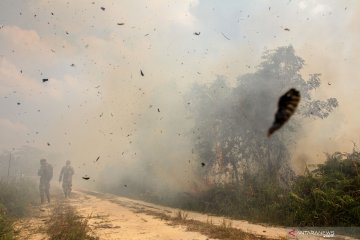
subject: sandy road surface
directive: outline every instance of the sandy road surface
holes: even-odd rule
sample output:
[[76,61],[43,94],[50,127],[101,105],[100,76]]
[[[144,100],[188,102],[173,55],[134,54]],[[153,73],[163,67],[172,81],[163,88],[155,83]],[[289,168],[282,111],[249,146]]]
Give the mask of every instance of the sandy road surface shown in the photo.
[[[166,222],[146,213],[149,212],[164,214],[172,217],[177,214],[178,209],[174,209],[144,202],[130,199],[109,194],[103,194],[92,192],[77,192],[78,197],[70,201],[71,205],[75,206],[83,215],[91,215],[90,223],[99,237],[105,239],[165,239],[169,240],[174,239],[178,240],[183,239],[211,239],[199,233],[186,231],[186,226],[171,226]],[[231,220],[232,227],[240,229],[246,232],[271,238],[285,238],[287,234],[288,230],[283,228],[268,227],[249,223],[245,221],[237,221]],[[214,224],[219,225],[223,223],[224,218],[211,216],[192,212],[188,212],[188,219],[192,219],[207,222],[211,221]]]
[[[91,216],[89,219],[89,223],[96,235],[103,239],[114,240],[120,239],[137,240],[139,239],[160,240],[164,239],[171,240],[189,239],[194,240],[204,240],[209,238],[196,232],[187,232],[184,227],[176,227],[167,225],[164,221],[155,218],[144,213],[136,213],[136,209],[131,207],[137,204],[131,200],[107,195],[99,195],[95,196],[91,194],[87,194],[80,192],[76,192],[77,196],[75,199],[70,200],[70,204],[76,207],[80,214],[86,216]],[[121,204],[118,200],[127,202],[125,204]]]
[[[206,240],[211,238],[198,232],[188,231],[185,226],[170,224],[170,222],[155,216],[157,214],[173,217],[177,214],[179,210],[117,196],[113,195],[93,192],[82,192],[76,191],[71,199],[60,201],[65,201],[76,208],[81,215],[88,218],[88,222],[95,235],[105,240],[113,240],[117,239],[126,240],[156,240]],[[39,207],[33,217],[21,219],[15,224],[18,234],[18,239],[40,240],[44,240],[48,239],[46,233],[46,223],[49,218],[53,204]],[[273,239],[284,238],[287,233],[287,229],[268,227],[252,224],[245,221],[235,221],[231,220],[232,227],[257,235],[265,236]],[[220,217],[209,216],[192,212],[188,212],[188,219],[192,219],[204,222],[211,222],[216,225],[222,224],[224,220]]]

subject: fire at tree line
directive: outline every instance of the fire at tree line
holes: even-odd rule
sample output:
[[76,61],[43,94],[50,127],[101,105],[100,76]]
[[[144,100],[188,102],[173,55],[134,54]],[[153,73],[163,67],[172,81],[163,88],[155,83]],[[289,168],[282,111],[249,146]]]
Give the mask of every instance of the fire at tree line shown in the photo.
[[[210,84],[195,84],[185,97],[186,102],[191,102],[190,114],[194,117],[194,127],[188,135],[194,146],[193,151],[199,163],[197,171],[203,181],[195,184],[190,192],[178,192],[166,189],[167,194],[158,195],[152,188],[151,184],[131,176],[125,178],[128,187],[125,192],[123,182],[110,186],[102,186],[98,183],[99,188],[113,193],[180,208],[250,220],[256,222],[268,223],[287,226],[360,226],[360,154],[355,147],[351,153],[334,152],[326,155],[326,162],[313,169],[306,166],[304,174],[297,176],[290,166],[291,152],[296,144],[302,129],[301,122],[307,120],[326,119],[339,104],[336,98],[322,100],[313,98],[313,91],[321,86],[320,74],[311,74],[307,80],[303,79],[300,72],[306,62],[295,54],[295,50],[290,46],[278,48],[264,53],[262,63],[258,66],[257,71],[240,76],[235,86],[230,86],[225,77],[219,77]],[[24,201],[38,201],[38,190],[30,191],[37,187],[29,182],[18,180],[7,181],[6,177],[1,179],[1,191],[0,195],[1,221],[9,216],[21,216],[26,213]],[[301,100],[298,106],[293,107],[294,115],[289,114],[285,120],[279,116],[285,124],[268,138],[266,132],[274,120],[274,108],[268,106],[270,102],[281,111],[279,98],[293,87],[301,93]],[[41,156],[41,151],[25,146],[14,153],[22,162],[14,162],[13,168],[21,165],[22,169],[29,169],[24,175],[33,175],[35,162],[25,161],[26,156]],[[9,153],[5,152],[1,156],[1,176],[7,176],[6,165]],[[23,191],[25,197],[18,197],[18,190]]]

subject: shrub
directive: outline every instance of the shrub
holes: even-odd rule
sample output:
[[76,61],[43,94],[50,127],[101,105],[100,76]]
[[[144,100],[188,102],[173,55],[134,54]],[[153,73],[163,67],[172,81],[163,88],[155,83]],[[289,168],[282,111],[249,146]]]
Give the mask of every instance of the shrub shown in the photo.
[[25,216],[28,212],[30,205],[36,201],[38,194],[38,190],[34,182],[27,179],[23,179],[17,180],[13,179],[8,181],[0,180],[0,202],[3,206],[9,216],[14,217],[18,217]]

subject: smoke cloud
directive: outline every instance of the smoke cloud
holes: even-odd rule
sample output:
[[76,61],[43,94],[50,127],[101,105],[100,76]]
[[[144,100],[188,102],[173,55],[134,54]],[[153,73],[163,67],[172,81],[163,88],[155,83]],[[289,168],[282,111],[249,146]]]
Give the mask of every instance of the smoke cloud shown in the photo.
[[[0,17],[0,85],[1,101],[0,130],[3,134],[0,143],[0,149],[16,152],[24,145],[39,149],[40,154],[29,155],[29,161],[36,165],[41,154],[56,165],[55,171],[59,171],[66,160],[71,160],[76,172],[75,186],[91,188],[98,186],[151,186],[156,190],[188,191],[200,182],[198,172],[200,167],[193,152],[192,132],[194,124],[192,104],[187,102],[186,97],[194,84],[210,84],[222,75],[229,85],[235,87],[240,76],[256,71],[264,51],[292,45],[297,55],[306,61],[302,74],[306,80],[309,73],[321,73],[322,84],[314,94],[314,98],[325,99],[336,96],[340,105],[326,120],[306,119],[302,121],[302,132],[293,153],[292,164],[297,173],[302,173],[306,164],[320,163],[325,159],[323,152],[348,151],[353,147],[352,141],[359,143],[358,135],[360,116],[356,111],[360,106],[358,93],[360,89],[357,67],[360,63],[357,54],[360,50],[360,32],[358,28],[360,5],[357,1],[269,1],[262,4],[251,3],[196,0],[180,1],[107,1],[97,2],[81,1],[71,2],[34,0],[26,3],[22,1],[1,1],[0,6],[3,12]],[[85,174],[91,177],[88,182],[80,178]],[[42,78],[50,78],[47,83],[42,83]]]

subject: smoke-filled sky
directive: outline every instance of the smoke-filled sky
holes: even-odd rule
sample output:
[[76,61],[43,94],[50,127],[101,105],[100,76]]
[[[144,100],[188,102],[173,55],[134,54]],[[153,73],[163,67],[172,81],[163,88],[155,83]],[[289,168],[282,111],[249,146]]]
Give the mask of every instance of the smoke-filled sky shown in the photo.
[[[82,174],[108,168],[116,161],[124,164],[124,171],[130,171],[126,162],[147,159],[149,165],[168,162],[188,161],[191,157],[191,142],[186,136],[192,125],[192,119],[184,102],[184,96],[194,83],[207,83],[215,80],[217,76],[225,76],[230,84],[234,85],[238,76],[255,71],[264,51],[282,46],[293,45],[297,55],[305,60],[304,79],[310,73],[322,73],[323,85],[315,92],[316,97],[323,99],[335,96],[339,101],[339,106],[328,119],[304,122],[303,137],[299,143],[298,152],[305,152],[311,157],[338,150],[348,150],[352,148],[352,140],[359,143],[360,101],[360,82],[358,70],[360,63],[360,2],[356,0],[341,1],[319,0],[298,1],[292,0],[245,1],[229,0],[147,0],[99,1],[1,0],[0,5],[0,150],[15,150],[24,145],[30,145],[52,154],[57,154],[65,160],[72,160]],[[182,170],[191,175],[191,169],[168,163],[174,173]],[[99,155],[99,161],[94,163]]]

